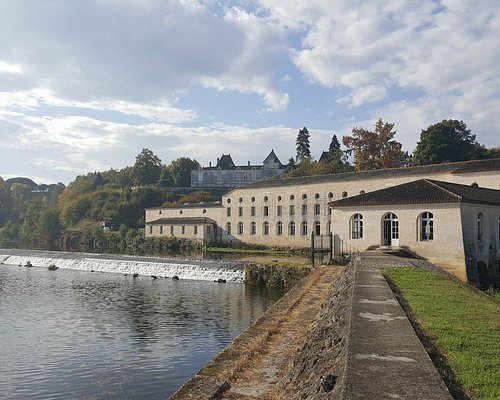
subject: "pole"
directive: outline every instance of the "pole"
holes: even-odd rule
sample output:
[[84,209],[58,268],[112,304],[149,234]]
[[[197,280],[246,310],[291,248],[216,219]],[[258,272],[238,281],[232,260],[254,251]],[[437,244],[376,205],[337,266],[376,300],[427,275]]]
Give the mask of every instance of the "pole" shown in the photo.
[[311,233],[311,260],[313,268],[315,267],[314,256],[315,251],[314,244],[314,233],[315,232]]

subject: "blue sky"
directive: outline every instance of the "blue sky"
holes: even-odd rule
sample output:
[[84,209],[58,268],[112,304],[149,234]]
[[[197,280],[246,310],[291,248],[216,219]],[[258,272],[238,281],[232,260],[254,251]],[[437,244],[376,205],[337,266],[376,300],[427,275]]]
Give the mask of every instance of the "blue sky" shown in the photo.
[[207,0],[101,0],[73,1],[3,0],[0,4],[0,177],[27,176],[39,182],[71,182],[78,174],[132,165],[141,148],[149,148],[166,163],[184,155],[196,159],[204,165],[229,152],[237,164],[260,163],[273,148],[284,164],[294,154],[297,130],[306,125],[311,133],[311,151],[316,158],[328,147],[333,132],[340,138],[356,126],[371,128],[379,117],[394,124],[405,150],[413,151],[422,129],[445,118],[464,120],[480,142],[490,147],[500,146],[500,76],[500,3],[495,0],[402,1],[319,0],[278,2],[274,0],[228,2]]

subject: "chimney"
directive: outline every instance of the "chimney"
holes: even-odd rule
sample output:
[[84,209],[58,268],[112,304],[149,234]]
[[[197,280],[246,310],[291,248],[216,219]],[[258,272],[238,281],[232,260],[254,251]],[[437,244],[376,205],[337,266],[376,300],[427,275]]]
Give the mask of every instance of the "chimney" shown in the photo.
[[211,160],[209,163],[209,167],[212,167]]
[[250,161],[248,161],[248,166],[250,166]]

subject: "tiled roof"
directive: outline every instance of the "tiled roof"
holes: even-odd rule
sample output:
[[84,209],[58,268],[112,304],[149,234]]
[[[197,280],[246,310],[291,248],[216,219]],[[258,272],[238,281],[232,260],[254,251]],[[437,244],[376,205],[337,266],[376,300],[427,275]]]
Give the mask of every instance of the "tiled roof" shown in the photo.
[[178,205],[172,205],[146,208],[146,210],[152,210],[171,209],[192,208],[213,208],[222,207],[222,205],[221,201],[213,201],[211,202],[187,203]]
[[427,179],[419,180],[351,197],[331,202],[329,205],[334,208],[341,207],[404,204],[453,203],[472,203],[494,205],[500,206],[500,190],[489,189],[473,186],[469,186]]
[[211,224],[215,224],[216,222],[210,218],[198,217],[181,217],[179,218],[162,218],[152,221],[147,222],[146,225],[194,225]]
[[308,184],[325,183],[331,183],[358,180],[368,180],[378,178],[392,178],[404,176],[414,176],[417,180],[419,175],[425,175],[443,173],[450,173],[454,174],[487,171],[500,171],[500,158],[495,159],[479,160],[437,164],[421,166],[397,168],[355,172],[341,173],[326,175],[290,178],[275,179],[257,182],[246,185],[241,188],[258,188],[282,186],[292,186]]

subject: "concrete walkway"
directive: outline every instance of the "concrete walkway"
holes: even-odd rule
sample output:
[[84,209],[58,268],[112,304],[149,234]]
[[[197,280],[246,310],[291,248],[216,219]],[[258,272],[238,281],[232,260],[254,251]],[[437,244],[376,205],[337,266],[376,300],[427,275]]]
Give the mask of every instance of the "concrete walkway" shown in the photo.
[[360,262],[356,263],[351,320],[351,327],[349,336],[345,384],[343,398],[355,400],[366,399],[416,399],[420,400],[435,399],[443,400],[452,398],[389,286],[379,270],[384,267],[412,266],[413,262],[420,263],[419,267],[432,268],[432,264],[426,265],[424,261],[407,259],[371,252],[360,254]]

